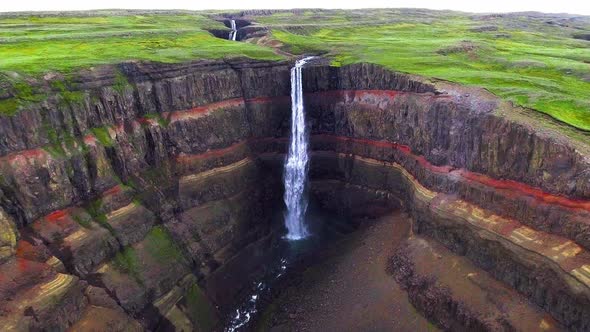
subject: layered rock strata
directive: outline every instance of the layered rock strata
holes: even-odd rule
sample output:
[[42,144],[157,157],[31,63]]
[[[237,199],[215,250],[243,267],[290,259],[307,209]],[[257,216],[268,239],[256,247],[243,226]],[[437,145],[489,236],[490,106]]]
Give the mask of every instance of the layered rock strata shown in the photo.
[[[75,101],[56,96],[12,117],[0,116],[0,143],[2,178],[0,182],[0,324],[4,329],[63,329],[106,324],[123,329],[193,328],[208,329],[218,325],[215,303],[203,292],[210,276],[250,243],[270,233],[272,215],[281,209],[281,164],[290,120],[289,63],[234,62],[199,62],[176,65],[129,63],[80,73],[76,85],[82,98]],[[589,329],[590,245],[590,153],[586,135],[525,110],[514,108],[481,91],[392,72],[368,64],[343,67],[313,66],[304,70],[307,108],[312,126],[312,193],[324,207],[352,215],[374,215],[397,207],[399,198],[414,217],[416,230],[434,238],[534,301],[571,330]],[[108,322],[95,321],[100,312]]]
[[517,292],[476,267],[466,257],[458,257],[436,242],[412,234],[389,261],[388,271],[407,292],[409,299],[425,316],[434,321],[444,330],[497,331],[559,331],[564,329],[539,308],[531,305]]
[[[288,64],[204,62],[173,66],[137,64],[127,64],[80,74],[78,85],[84,98],[76,104],[56,97],[11,117],[2,117],[2,173],[0,259],[3,272],[0,280],[2,330],[68,329],[108,327],[115,330],[176,328],[209,330],[219,324],[219,313],[203,289],[208,276],[248,244],[270,233],[271,206],[276,202],[277,184],[265,175],[247,140],[257,136],[285,136],[283,121],[290,111],[281,104],[260,103],[248,108],[251,99],[288,95]],[[122,75],[126,84],[115,85]]]

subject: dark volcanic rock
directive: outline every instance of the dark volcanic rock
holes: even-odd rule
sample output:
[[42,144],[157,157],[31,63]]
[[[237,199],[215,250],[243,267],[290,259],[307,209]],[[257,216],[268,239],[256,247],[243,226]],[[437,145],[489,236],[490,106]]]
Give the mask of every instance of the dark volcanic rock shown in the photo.
[[441,287],[436,284],[436,280],[416,274],[412,263],[407,253],[401,250],[390,259],[388,267],[388,272],[394,276],[396,280],[408,293],[411,303],[426,317],[436,322],[443,330],[450,331],[495,331],[502,330],[503,325],[502,322],[491,322],[484,316],[480,313],[474,312],[464,303],[456,301],[448,289]]

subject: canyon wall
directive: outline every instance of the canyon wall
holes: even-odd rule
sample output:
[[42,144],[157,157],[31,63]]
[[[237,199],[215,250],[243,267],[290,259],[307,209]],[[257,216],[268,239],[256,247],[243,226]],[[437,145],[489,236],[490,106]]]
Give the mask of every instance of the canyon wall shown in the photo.
[[[0,324],[3,330],[17,330],[97,328],[113,330],[183,328],[208,330],[217,325],[220,312],[215,305],[226,300],[208,296],[207,277],[250,243],[270,234],[272,207],[279,205],[280,177],[269,177],[257,157],[257,148],[265,149],[267,137],[285,137],[289,113],[289,66],[285,63],[203,62],[175,65],[130,63],[81,73],[76,84],[82,97],[75,101],[65,99],[59,94],[14,116],[3,116],[0,120],[2,134],[0,166],[2,170],[1,189],[0,286]],[[287,103],[268,103],[265,98],[281,96]]]
[[[428,85],[419,79],[410,83],[385,75],[373,66],[339,69],[327,68],[319,76],[330,76],[331,86],[309,74],[307,99],[315,134],[311,138],[314,153],[312,173],[315,195],[319,200],[325,200],[327,209],[347,204],[344,200],[329,201],[335,192],[340,196],[363,190],[374,196],[402,198],[415,221],[414,230],[440,242],[458,254],[466,256],[481,268],[520,292],[551,314],[569,330],[588,330],[589,270],[588,260],[590,211],[587,144],[577,136],[548,125],[539,130],[545,120],[532,116],[523,121],[518,116],[504,116],[510,112],[526,112],[501,102],[484,92],[435,83]],[[388,86],[395,90],[382,90]]]
[[[207,330],[217,325],[220,313],[214,305],[228,301],[215,293],[209,278],[249,244],[269,234],[275,227],[271,217],[282,209],[281,169],[290,120],[289,64],[236,60],[177,64],[128,63],[80,72],[74,83],[80,97],[74,99],[58,94],[13,116],[0,116],[0,169],[0,324],[5,330],[56,329],[111,326],[113,330],[182,328]],[[311,193],[323,207],[351,215],[376,215],[397,207],[400,198],[415,220],[415,230],[434,238],[528,297],[573,331],[590,329],[590,260],[587,251],[590,246],[590,153],[586,134],[575,132],[525,110],[515,108],[482,91],[393,72],[374,65],[361,64],[342,67],[312,66],[304,69],[304,85],[308,120],[312,125]]]

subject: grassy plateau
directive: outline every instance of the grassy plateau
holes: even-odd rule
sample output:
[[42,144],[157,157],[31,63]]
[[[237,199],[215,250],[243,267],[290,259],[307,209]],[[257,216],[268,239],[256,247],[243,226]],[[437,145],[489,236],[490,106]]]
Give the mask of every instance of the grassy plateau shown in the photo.
[[445,11],[439,12],[420,10],[366,10],[368,11],[300,12],[281,12],[256,19],[271,27],[273,37],[284,44],[285,49],[293,53],[325,52],[334,59],[333,63],[338,65],[359,62],[377,63],[398,71],[422,75],[485,88],[497,95],[522,106],[529,107],[548,114],[559,120],[581,129],[590,130],[590,41],[573,37],[590,32],[590,17],[550,15],[527,13],[499,15],[474,15]]
[[270,49],[247,43],[237,43],[214,37],[206,29],[225,29],[223,24],[199,14],[156,14],[145,13],[134,15],[82,16],[50,16],[40,17],[34,16],[0,17],[0,71],[14,71],[26,74],[40,74],[51,71],[65,72],[94,65],[116,63],[128,60],[145,60],[161,62],[178,62],[196,59],[217,59],[234,55],[241,55],[259,59],[275,60],[280,58]]
[[215,19],[221,17],[219,12],[166,12],[112,11],[34,15],[0,15],[0,89],[7,86],[17,98],[0,99],[0,113],[10,114],[24,102],[37,100],[26,83],[26,77],[40,77],[49,72],[71,73],[81,68],[133,60],[144,60],[168,63],[199,59],[215,59],[237,56],[266,60],[284,59],[276,51],[300,54],[321,53],[332,59],[335,66],[365,61],[379,64],[398,71],[422,75],[485,88],[503,98],[550,115],[563,122],[584,130],[590,130],[590,41],[583,39],[590,35],[590,17],[569,15],[554,15],[534,13],[517,13],[497,15],[478,15],[458,12],[411,9],[377,9],[373,10],[324,10],[254,11],[239,13],[245,19],[270,29],[266,37],[249,39],[244,42],[233,42],[215,37],[206,30],[228,29]]

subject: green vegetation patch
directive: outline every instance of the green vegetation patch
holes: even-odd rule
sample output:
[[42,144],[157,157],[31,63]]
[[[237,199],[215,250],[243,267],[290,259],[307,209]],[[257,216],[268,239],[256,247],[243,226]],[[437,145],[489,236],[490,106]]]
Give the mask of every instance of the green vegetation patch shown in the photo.
[[155,120],[159,125],[163,127],[167,127],[170,123],[170,120],[165,118],[159,113],[148,113],[144,115],[145,120],[146,119]]
[[[489,21],[485,17],[458,13],[415,10],[369,10],[355,18],[353,13],[337,11],[329,12],[280,13],[260,18],[273,25],[272,35],[284,45],[286,50],[298,54],[328,52],[336,65],[364,62],[379,64],[394,70],[452,81],[485,88],[497,95],[516,104],[543,112],[559,120],[584,130],[590,130],[590,42],[572,38],[573,33],[580,30],[590,30],[590,19],[581,19],[568,25],[549,25],[546,18],[530,16],[509,15]],[[344,17],[348,23],[336,22],[338,17]],[[298,22],[302,27],[288,26],[293,21]],[[312,20],[313,14],[324,18]],[[373,18],[372,22],[367,22],[368,17]]]
[[219,321],[214,308],[208,298],[196,283],[193,283],[191,287],[189,288],[184,300],[186,307],[185,312],[191,320],[199,329],[199,331],[212,331]]
[[104,212],[102,206],[103,204],[102,199],[96,199],[85,206],[85,208],[95,221],[102,227],[108,230],[111,234],[115,235],[115,231],[113,227],[109,224],[107,216]]
[[133,247],[127,246],[122,251],[118,252],[112,261],[113,264],[116,269],[133,277],[137,282],[141,284],[143,283],[139,272],[141,265],[138,256]]
[[52,71],[67,73],[77,69],[104,64],[118,63],[129,60],[144,60],[168,63],[199,59],[214,59],[243,56],[263,60],[278,60],[282,57],[274,53],[272,49],[256,45],[229,41],[212,36],[206,29],[227,29],[224,25],[201,14],[184,13],[170,14],[157,14],[141,13],[126,15],[111,14],[103,16],[41,16],[0,17],[0,71],[14,71],[31,75],[37,75]]
[[46,98],[46,96],[38,92],[36,87],[33,86],[21,77],[20,76],[14,77],[4,74],[0,72],[0,92],[7,92],[9,97],[0,100],[0,114],[9,115],[13,115],[17,113],[19,109],[30,104],[42,101]]
[[[54,158],[67,158],[76,155],[83,154],[88,152],[87,146],[83,143],[79,137],[75,137],[68,131],[59,132],[48,123],[44,123],[43,127],[50,143],[42,148],[49,153]],[[73,176],[73,169],[71,169],[72,174],[68,174]],[[70,171],[69,167],[67,171]]]
[[16,114],[22,105],[22,101],[16,98],[7,98],[9,99],[4,99],[0,100],[0,114],[5,115],[12,115]]
[[183,260],[183,256],[179,248],[175,245],[173,240],[168,231],[161,226],[155,226],[148,234],[145,239],[146,246],[148,253],[160,263],[175,262],[179,262]]
[[131,86],[126,76],[120,72],[118,71],[117,70],[115,77],[115,81],[113,86],[114,90],[120,93],[121,94],[123,94],[127,88]]
[[69,79],[62,80],[62,79],[51,81],[50,85],[53,91],[54,92],[61,97],[62,106],[68,105],[72,105],[81,104],[83,101],[85,96],[84,92],[80,91],[76,91],[73,83],[71,83]]
[[75,214],[77,215],[72,215],[72,217],[78,224],[84,228],[88,229],[92,228],[91,223],[92,218],[88,215],[81,215]]
[[94,215],[94,220],[102,227],[108,230],[111,234],[115,235],[115,231],[113,227],[109,224],[108,219],[105,213],[102,213],[95,216]]
[[113,140],[110,135],[108,127],[104,126],[102,127],[96,127],[91,129],[91,130],[93,134],[102,145],[106,147],[112,147],[114,143]]
[[78,104],[82,103],[85,97],[85,93],[81,91],[76,91],[74,84],[70,82],[69,78],[54,80],[50,82],[48,86],[40,86],[27,81],[30,77],[26,78],[20,75],[10,75],[0,72],[0,91],[4,90],[10,97],[0,100],[0,114],[7,115],[15,115],[20,109],[30,105],[48,100],[51,97],[56,97],[60,102],[60,106],[65,106]]

